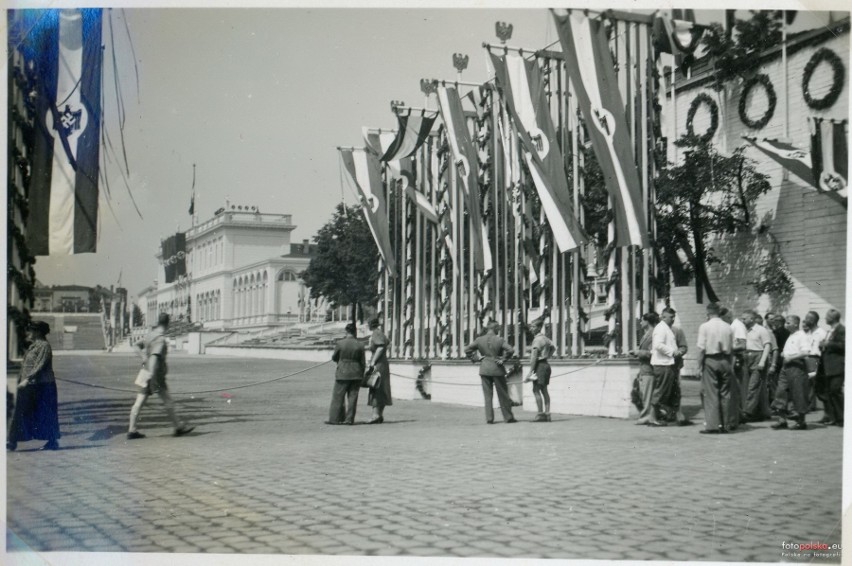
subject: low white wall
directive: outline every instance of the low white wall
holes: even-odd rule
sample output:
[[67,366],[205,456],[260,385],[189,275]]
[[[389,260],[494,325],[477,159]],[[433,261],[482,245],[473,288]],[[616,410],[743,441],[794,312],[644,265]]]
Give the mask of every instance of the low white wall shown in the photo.
[[296,361],[300,361],[321,362],[330,361],[333,353],[333,349],[315,349],[283,348],[261,348],[230,346],[209,346],[205,348],[205,354],[241,357],[247,357],[269,359],[278,359]]
[[[638,372],[638,361],[625,359],[603,360],[555,360],[551,362],[553,376],[548,389],[551,397],[551,413],[562,414],[626,418],[634,418],[637,412],[630,399],[633,379]],[[432,361],[430,382],[432,401],[476,407],[482,407],[484,402],[480,379],[478,373],[479,366],[466,361]],[[523,409],[535,410],[536,406],[531,384],[526,382],[523,386]],[[521,380],[521,373],[510,378],[510,389]],[[494,405],[498,404],[495,393]]]
[[[593,360],[559,360],[551,362],[552,376],[548,389],[551,399],[551,413],[622,418],[636,418],[637,412],[631,401],[631,391],[634,378],[638,373],[639,367],[638,361],[628,359],[606,360],[601,361]],[[525,383],[524,388],[524,407],[534,411],[536,407],[531,383]]]
[[188,332],[186,351],[191,354],[202,354],[206,353],[206,345],[215,340],[231,334],[230,332]]
[[[389,366],[391,377],[391,387],[393,398],[403,400],[417,400],[424,399],[416,387],[418,374],[427,362],[416,362],[401,360],[389,360]],[[431,393],[431,368],[424,373],[423,380],[423,389],[427,394]]]

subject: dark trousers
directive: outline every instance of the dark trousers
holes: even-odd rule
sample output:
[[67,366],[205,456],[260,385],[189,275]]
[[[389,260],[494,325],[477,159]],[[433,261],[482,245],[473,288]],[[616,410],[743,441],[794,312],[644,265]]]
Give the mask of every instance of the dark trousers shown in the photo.
[[511,410],[512,403],[509,395],[505,376],[480,376],[481,380],[484,397],[486,418],[487,422],[494,422],[493,397],[493,391],[496,385],[497,395],[504,421],[513,420],[513,414]]
[[655,417],[659,419],[663,416],[659,412],[663,409],[668,417],[672,412],[672,407],[668,405],[672,396],[672,391],[676,377],[674,365],[667,366],[653,366],[654,376],[654,388],[652,398],[652,405],[656,413]]
[[731,392],[736,383],[729,357],[725,356],[713,357],[709,356],[704,359],[701,375],[702,383],[702,399],[705,418],[705,430],[713,431],[727,429],[731,421],[731,413],[739,415],[739,403],[732,397]]
[[336,423],[341,422],[341,419],[350,424],[354,423],[357,405],[357,401],[361,383],[361,380],[336,380],[333,391],[329,414],[329,422]]
[[[780,422],[786,422],[787,416],[799,422],[804,422],[805,416],[809,409],[809,387],[807,374],[804,363],[785,364],[782,368],[776,391],[776,396],[772,406],[778,413]],[[792,397],[793,407],[791,411],[788,407],[788,401]]]
[[823,377],[826,383],[825,390],[825,416],[838,424],[843,424],[844,416],[844,375],[830,376]]
[[762,356],[762,352],[750,351],[746,353],[745,364],[748,377],[747,386],[743,392],[743,396],[745,403],[743,411],[748,418],[755,420],[761,420],[770,416],[769,411],[766,390],[765,378],[766,368],[759,369],[758,364]]

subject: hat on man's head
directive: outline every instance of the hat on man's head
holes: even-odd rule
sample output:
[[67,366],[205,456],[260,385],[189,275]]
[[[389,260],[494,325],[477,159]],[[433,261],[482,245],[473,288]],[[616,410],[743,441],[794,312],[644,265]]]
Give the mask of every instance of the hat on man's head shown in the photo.
[[44,336],[50,333],[50,328],[49,324],[43,321],[31,321],[28,325],[28,329]]

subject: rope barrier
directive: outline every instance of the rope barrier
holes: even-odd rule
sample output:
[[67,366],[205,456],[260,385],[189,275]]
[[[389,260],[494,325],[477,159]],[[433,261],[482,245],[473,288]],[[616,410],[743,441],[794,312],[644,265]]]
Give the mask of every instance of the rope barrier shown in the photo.
[[[583,367],[568,371],[560,374],[552,375],[551,378],[560,377],[591,368],[599,364],[607,358],[599,358],[598,360],[588,366]],[[463,386],[471,386],[480,387],[480,383],[467,383],[447,382],[430,380],[430,383],[439,384]],[[396,373],[390,372],[390,375],[404,379],[415,381],[419,381],[423,378],[419,377],[412,378],[408,376],[402,375]],[[510,382],[514,384],[518,382]]]
[[[323,366],[332,362],[329,360],[290,374],[263,381],[253,383],[249,384],[239,385],[223,388],[190,392],[178,392],[170,391],[170,393],[177,395],[191,395],[220,392],[257,386],[279,381],[311,370]],[[128,389],[117,388],[87,383],[69,379],[56,377],[56,380],[94,388],[131,393],[139,393],[138,389],[134,390]]]

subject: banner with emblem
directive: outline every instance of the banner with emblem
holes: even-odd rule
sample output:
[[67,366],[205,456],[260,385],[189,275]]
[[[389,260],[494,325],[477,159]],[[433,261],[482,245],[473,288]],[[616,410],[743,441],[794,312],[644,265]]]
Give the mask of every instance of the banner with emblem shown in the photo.
[[24,41],[30,44],[24,48],[35,54],[38,76],[35,106],[34,150],[29,195],[29,215],[27,224],[28,246],[34,255],[94,253],[97,246],[98,187],[101,116],[101,31],[102,13],[100,9],[64,9],[60,10],[43,10],[38,23],[25,37]]
[[576,217],[574,212],[563,159],[550,113],[540,69],[535,61],[528,61],[517,55],[498,56],[491,53],[490,58],[495,70],[497,83],[502,88],[503,96],[524,148],[524,155],[556,243],[561,253],[573,251],[586,242],[587,238]]
[[591,19],[581,11],[574,10],[564,14],[553,12],[570,81],[574,87],[594,151],[603,172],[608,193],[612,198],[616,221],[615,246],[635,245],[644,248],[649,246],[646,209],[642,196],[642,188],[634,157],[625,114],[625,108],[615,72],[615,65],[609,47],[603,22]]
[[379,162],[375,155],[365,149],[340,148],[340,154],[345,169],[356,186],[361,203],[361,207],[382,259],[386,270],[392,275],[396,275],[395,255],[390,241],[387,218],[387,210],[382,192],[381,167]]
[[847,198],[848,170],[848,138],[846,121],[836,121],[813,117],[810,121],[812,125],[811,148],[814,183],[817,189],[823,192],[835,194],[843,198],[845,203]]
[[848,159],[844,123],[829,124],[833,127],[822,127],[822,121],[811,119],[811,151],[806,150],[776,139],[741,136],[748,142],[813,188],[824,193],[832,199],[845,206],[847,202]]

